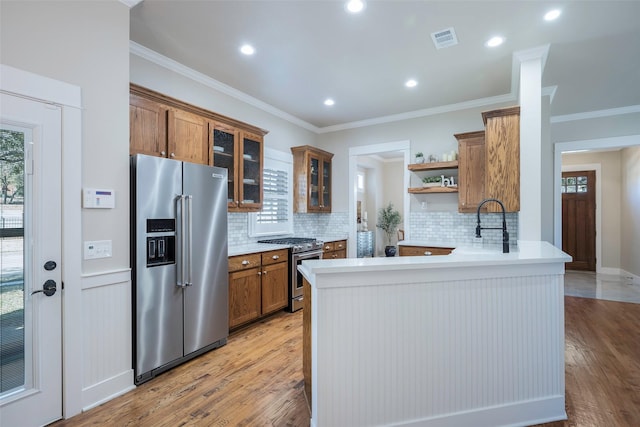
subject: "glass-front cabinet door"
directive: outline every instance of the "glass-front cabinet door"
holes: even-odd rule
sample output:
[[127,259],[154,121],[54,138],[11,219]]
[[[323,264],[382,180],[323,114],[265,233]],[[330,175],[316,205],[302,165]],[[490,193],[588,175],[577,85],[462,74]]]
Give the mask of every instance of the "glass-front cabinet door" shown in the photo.
[[331,177],[331,161],[323,158],[322,163],[322,201],[321,206],[322,210],[327,212],[331,212],[331,184],[332,186]]
[[213,166],[225,168],[228,170],[228,208],[234,208],[239,206],[239,200],[237,194],[237,188],[236,183],[237,179],[235,155],[236,142],[237,138],[237,131],[233,128],[224,125],[214,124],[212,134],[212,150]]
[[319,158],[312,155],[310,155],[309,168],[309,181],[308,204],[308,211],[321,211],[320,207],[321,203],[320,198],[321,180],[321,176],[320,169],[321,163]]
[[258,135],[246,132],[242,132],[242,154],[240,175],[242,176],[242,183],[240,183],[240,190],[239,199],[240,207],[251,209],[260,209],[262,205],[262,162],[263,154],[262,150],[263,144],[262,137]]

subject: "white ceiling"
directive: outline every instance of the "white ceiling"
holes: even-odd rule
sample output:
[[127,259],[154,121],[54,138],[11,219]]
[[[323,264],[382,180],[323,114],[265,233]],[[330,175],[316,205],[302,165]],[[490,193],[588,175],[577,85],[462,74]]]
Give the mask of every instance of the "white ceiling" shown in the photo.
[[[306,127],[318,132],[386,120],[391,116],[406,117],[443,109],[517,99],[512,80],[514,52],[550,45],[543,77],[543,88],[557,87],[551,108],[552,117],[614,109],[640,111],[640,1],[399,1],[369,0],[360,15],[347,14],[343,1],[298,0],[294,1],[232,1],[146,0],[131,9],[130,39],[134,42],[184,65],[304,122]],[[453,26],[460,44],[437,51],[433,44],[431,33]],[[494,34],[507,38],[502,46],[490,49],[483,44]],[[554,22],[545,22],[542,15],[552,8],[560,8],[563,14]],[[249,58],[238,52],[242,43],[252,43],[257,53]],[[418,80],[418,87],[406,89],[403,83],[410,78]],[[322,103],[328,96],[335,100],[335,106],[327,107]]]

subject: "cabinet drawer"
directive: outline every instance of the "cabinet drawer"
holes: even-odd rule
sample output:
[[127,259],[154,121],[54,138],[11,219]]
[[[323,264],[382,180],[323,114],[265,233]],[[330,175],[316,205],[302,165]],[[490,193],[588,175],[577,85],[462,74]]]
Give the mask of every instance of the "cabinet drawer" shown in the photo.
[[346,249],[341,249],[343,250],[337,250],[329,252],[323,254],[323,259],[343,259],[347,257],[346,254]]
[[262,265],[268,265],[287,261],[288,257],[288,249],[282,249],[280,250],[276,250],[262,253]]
[[414,256],[437,255],[446,255],[450,254],[453,248],[432,247],[414,246],[405,246],[401,245],[399,251],[401,256]]
[[250,268],[259,267],[261,264],[261,253],[251,254],[241,255],[229,257],[229,267],[228,265],[229,272],[248,269]]
[[335,246],[334,247],[334,242],[325,242],[323,246],[323,251],[325,252],[329,251],[333,251]]
[[347,246],[346,240],[340,240],[342,241],[338,241],[334,242],[334,250],[346,250],[346,246]]

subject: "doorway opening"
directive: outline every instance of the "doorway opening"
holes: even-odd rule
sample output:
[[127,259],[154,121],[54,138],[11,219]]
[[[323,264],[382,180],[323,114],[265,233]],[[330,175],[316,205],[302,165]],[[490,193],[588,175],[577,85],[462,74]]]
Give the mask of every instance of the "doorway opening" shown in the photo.
[[[410,160],[410,140],[401,141],[354,147],[349,148],[349,183],[351,187],[349,194],[349,240],[355,244],[349,244],[349,257],[357,257],[359,253],[365,257],[366,248],[361,247],[358,252],[358,232],[363,232],[365,216],[366,220],[367,231],[374,235],[375,246],[373,250],[374,255],[379,254],[385,243],[384,237],[375,226],[375,219],[378,209],[386,205],[391,201],[401,213],[403,221],[404,238],[409,239],[409,218],[410,210],[407,189],[409,185],[409,173],[407,167]],[[366,189],[368,183],[378,183],[372,191],[367,191],[357,185],[359,175]],[[385,165],[393,165],[393,169],[398,169],[388,177],[384,176]],[[384,190],[385,183],[394,190]],[[360,201],[360,210],[357,209]],[[368,242],[368,239],[360,239]],[[393,201],[391,195],[393,191]]]

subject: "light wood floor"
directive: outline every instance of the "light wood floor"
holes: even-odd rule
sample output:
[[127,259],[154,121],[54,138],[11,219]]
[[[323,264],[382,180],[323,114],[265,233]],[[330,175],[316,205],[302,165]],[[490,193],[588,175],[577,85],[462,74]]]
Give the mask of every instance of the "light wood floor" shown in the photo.
[[[302,311],[293,314],[281,313],[255,325],[232,334],[227,345],[163,374],[132,391],[101,406],[65,421],[54,423],[54,427],[99,425],[118,426],[309,426],[309,411],[303,394],[301,345],[302,333]],[[565,296],[566,344],[566,396],[568,421],[549,423],[544,427],[623,427],[640,426],[640,304],[624,303]]]

